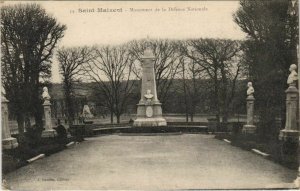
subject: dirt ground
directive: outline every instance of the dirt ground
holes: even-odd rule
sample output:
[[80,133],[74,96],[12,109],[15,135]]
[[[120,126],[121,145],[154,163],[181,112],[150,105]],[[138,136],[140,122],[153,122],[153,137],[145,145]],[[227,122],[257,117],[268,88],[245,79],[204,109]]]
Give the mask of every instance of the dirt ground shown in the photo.
[[212,135],[192,134],[185,134],[181,135],[147,136],[112,135],[90,138],[78,145],[35,162],[7,175],[4,180],[11,189],[20,190],[79,189],[149,189],[153,190],[162,189],[214,189],[225,188],[238,189],[265,188],[288,188],[293,186],[292,182],[296,178],[297,172],[283,167],[251,152],[242,150],[222,141],[214,139]]

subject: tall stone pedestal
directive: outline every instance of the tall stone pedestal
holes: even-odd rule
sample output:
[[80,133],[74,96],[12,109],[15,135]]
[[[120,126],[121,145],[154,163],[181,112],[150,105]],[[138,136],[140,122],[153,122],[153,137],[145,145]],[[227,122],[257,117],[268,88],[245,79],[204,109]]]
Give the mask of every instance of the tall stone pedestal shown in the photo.
[[162,114],[161,103],[153,103],[152,105],[148,105],[144,103],[140,103],[136,105],[138,105],[137,114],[137,118],[134,122],[133,126],[138,126],[142,127],[142,126],[146,127],[155,126],[165,126],[167,125],[166,121],[162,116]]
[[49,138],[56,137],[57,135],[57,131],[52,128],[51,113],[51,104],[49,100],[45,100],[44,104],[43,105],[44,109],[45,125],[45,129],[42,133],[42,137],[45,138]]
[[[286,120],[285,127],[284,129],[280,131],[279,138],[281,140],[283,157],[287,159],[291,159],[291,158],[295,160],[298,157],[297,154],[298,149],[299,145],[299,130],[297,126],[297,121],[298,107],[297,109],[298,103],[298,98],[299,94],[297,89],[296,87],[296,83],[291,83],[286,91]],[[295,184],[299,187],[300,180],[299,175],[298,177],[295,181]]]
[[154,67],[155,57],[152,52],[148,47],[144,52],[144,56],[142,58],[142,79],[141,94],[141,98],[138,104],[136,105],[138,106],[137,111],[137,119],[134,121],[133,126],[140,127],[163,126],[167,126],[166,120],[162,117],[162,113],[161,104],[158,99],[157,96]]
[[3,95],[1,98],[2,103],[1,107],[2,123],[2,148],[5,149],[13,149],[17,147],[18,147],[18,143],[16,138],[11,137],[9,126],[8,115],[8,101]]
[[298,91],[295,83],[292,83],[286,91],[286,120],[285,127],[284,129],[280,131],[279,139],[283,141],[289,141],[298,142],[299,140],[299,131],[297,125],[297,117],[298,95]]
[[246,100],[247,102],[247,124],[243,126],[242,131],[242,133],[247,134],[254,134],[256,131],[256,126],[254,124],[254,105],[255,97],[254,99],[253,95],[249,95],[251,96],[248,96]]
[[300,188],[300,166],[298,170],[299,171],[298,174],[299,172],[298,176],[294,182],[296,187],[296,188]]

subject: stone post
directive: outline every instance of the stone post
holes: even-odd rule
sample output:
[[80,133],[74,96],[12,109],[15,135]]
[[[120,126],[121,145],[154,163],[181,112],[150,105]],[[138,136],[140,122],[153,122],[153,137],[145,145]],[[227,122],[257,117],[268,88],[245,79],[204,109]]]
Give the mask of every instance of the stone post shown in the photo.
[[42,133],[42,137],[47,138],[49,138],[57,136],[57,131],[52,128],[51,111],[50,95],[49,95],[47,87],[44,87],[42,96],[44,100],[43,106],[44,108],[44,118],[45,122],[44,127],[45,128],[43,132]]
[[299,131],[297,125],[298,95],[299,94],[298,90],[296,86],[297,79],[297,75],[296,70],[297,66],[293,63],[290,68],[291,74],[289,75],[288,82],[289,87],[288,88],[285,92],[286,92],[286,117],[285,128],[280,131],[279,139],[283,141],[287,141],[298,142],[299,138]]
[[12,137],[11,136],[9,127],[8,112],[8,100],[2,94],[1,99],[1,107],[2,125],[2,148],[5,149],[13,149],[17,147],[18,145],[17,139]]
[[[281,140],[282,148],[282,152],[284,159],[288,161],[296,155],[297,156],[298,149],[299,145],[299,130],[297,125],[297,121],[298,105],[298,100],[299,94],[298,90],[296,86],[298,79],[298,75],[296,71],[297,67],[295,64],[292,64],[289,69],[291,73],[290,74],[288,78],[287,83],[289,86],[287,90],[285,91],[286,93],[286,118],[285,127],[284,129],[280,131],[279,138]],[[295,180],[295,184],[299,187],[299,178]]]
[[254,124],[254,105],[255,99],[253,95],[254,91],[254,89],[252,85],[252,82],[248,82],[248,86],[247,95],[248,95],[246,99],[247,103],[247,121],[246,125],[243,126],[242,133],[247,134],[254,134],[256,131],[256,126]]

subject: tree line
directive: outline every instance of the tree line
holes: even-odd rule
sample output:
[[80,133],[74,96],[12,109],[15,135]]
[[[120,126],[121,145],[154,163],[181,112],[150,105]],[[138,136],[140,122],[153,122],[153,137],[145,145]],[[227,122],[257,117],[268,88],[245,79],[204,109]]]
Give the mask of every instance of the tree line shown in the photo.
[[[75,87],[84,82],[93,82],[98,85],[94,92],[99,98],[99,103],[110,111],[112,123],[114,114],[120,123],[120,117],[125,111],[134,87],[139,87],[139,81],[141,74],[140,60],[146,46],[150,46],[155,56],[155,73],[159,99],[163,104],[172,97],[171,87],[176,79],[182,79],[180,86],[176,85],[178,91],[183,94],[183,101],[185,106],[186,120],[192,120],[195,113],[195,108],[206,96],[210,97],[211,105],[214,109],[218,122],[227,121],[229,112],[233,106],[233,101],[236,96],[237,82],[243,79],[252,81],[256,90],[256,105],[260,118],[260,125],[259,130],[263,136],[274,126],[275,116],[279,113],[284,120],[284,93],[289,65],[296,62],[296,47],[298,39],[298,15],[288,13],[290,0],[273,0],[267,1],[251,0],[241,0],[239,9],[233,16],[234,22],[247,34],[247,38],[242,41],[223,39],[190,39],[184,40],[150,39],[135,40],[120,45],[110,46],[62,47],[57,49],[58,43],[63,37],[67,27],[48,15],[45,10],[37,4],[6,6],[1,7],[1,54],[2,83],[10,102],[10,108],[17,117],[20,132],[30,125],[29,116],[35,116],[35,123],[42,127],[41,87],[50,83],[51,65],[54,54],[58,60],[61,74],[68,117],[71,124],[74,120],[73,100],[76,93]],[[205,88],[211,89],[210,94],[201,97],[199,93],[202,84],[197,82],[202,79],[210,79]]]
[[[103,46],[64,48],[58,50],[58,58],[60,65],[60,69],[63,80],[65,92],[74,92],[74,87],[69,84],[84,82],[94,82],[98,86],[93,88],[101,99],[100,103],[109,110],[112,123],[114,114],[120,123],[120,116],[125,112],[128,105],[129,97],[132,95],[134,86],[139,86],[138,80],[142,78],[141,71],[140,60],[147,45],[151,48],[155,57],[154,66],[158,96],[164,107],[164,103],[171,97],[170,90],[175,79],[184,79],[183,84],[177,91],[183,90],[185,98],[186,112],[193,119],[195,108],[200,101],[199,97],[199,80],[204,79],[214,79],[208,85],[213,87],[213,103],[216,109],[216,114],[219,122],[222,116],[223,121],[227,121],[228,110],[235,93],[235,87],[236,81],[242,77],[243,71],[241,58],[242,54],[241,42],[232,40],[214,39],[203,39],[179,41],[174,41],[165,39],[161,40],[155,40],[145,39],[132,41],[122,45],[112,46]],[[73,104],[67,104],[68,111],[72,111]],[[69,113],[70,123],[74,118],[74,113]],[[66,101],[71,99],[71,96],[66,94]],[[75,78],[70,78],[70,73]],[[87,58],[84,63],[82,61]],[[79,67],[72,67],[75,65]]]

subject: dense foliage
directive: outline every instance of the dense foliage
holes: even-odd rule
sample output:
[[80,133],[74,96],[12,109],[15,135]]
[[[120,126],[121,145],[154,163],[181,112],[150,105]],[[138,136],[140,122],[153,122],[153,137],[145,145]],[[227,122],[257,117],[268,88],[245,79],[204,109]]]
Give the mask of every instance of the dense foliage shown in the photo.
[[13,113],[17,116],[19,131],[22,133],[24,129],[24,120],[26,124],[26,127],[30,127],[30,116],[34,115],[36,124],[40,127],[42,127],[42,109],[40,95],[40,90],[41,82],[45,82],[50,77],[51,71],[51,59],[53,55],[53,51],[56,46],[58,41],[63,37],[66,26],[59,24],[56,19],[48,15],[43,8],[36,4],[18,4],[20,5],[8,6],[3,6],[1,9],[1,56],[2,82],[6,91],[6,95],[9,99]]
[[267,135],[271,135],[271,137],[277,137],[278,129],[275,129],[275,118],[276,116],[284,118],[285,114],[285,94],[284,92],[287,87],[286,80],[287,79],[289,66],[293,63],[297,63],[296,46],[298,39],[298,28],[297,15],[289,12],[288,9],[291,2],[286,0],[272,0],[268,1],[252,0],[241,0],[239,10],[235,13],[234,20],[247,35],[247,39],[244,44],[245,48],[245,61],[248,66],[249,78],[253,82],[256,92],[256,109],[260,117],[259,133],[264,136]]

